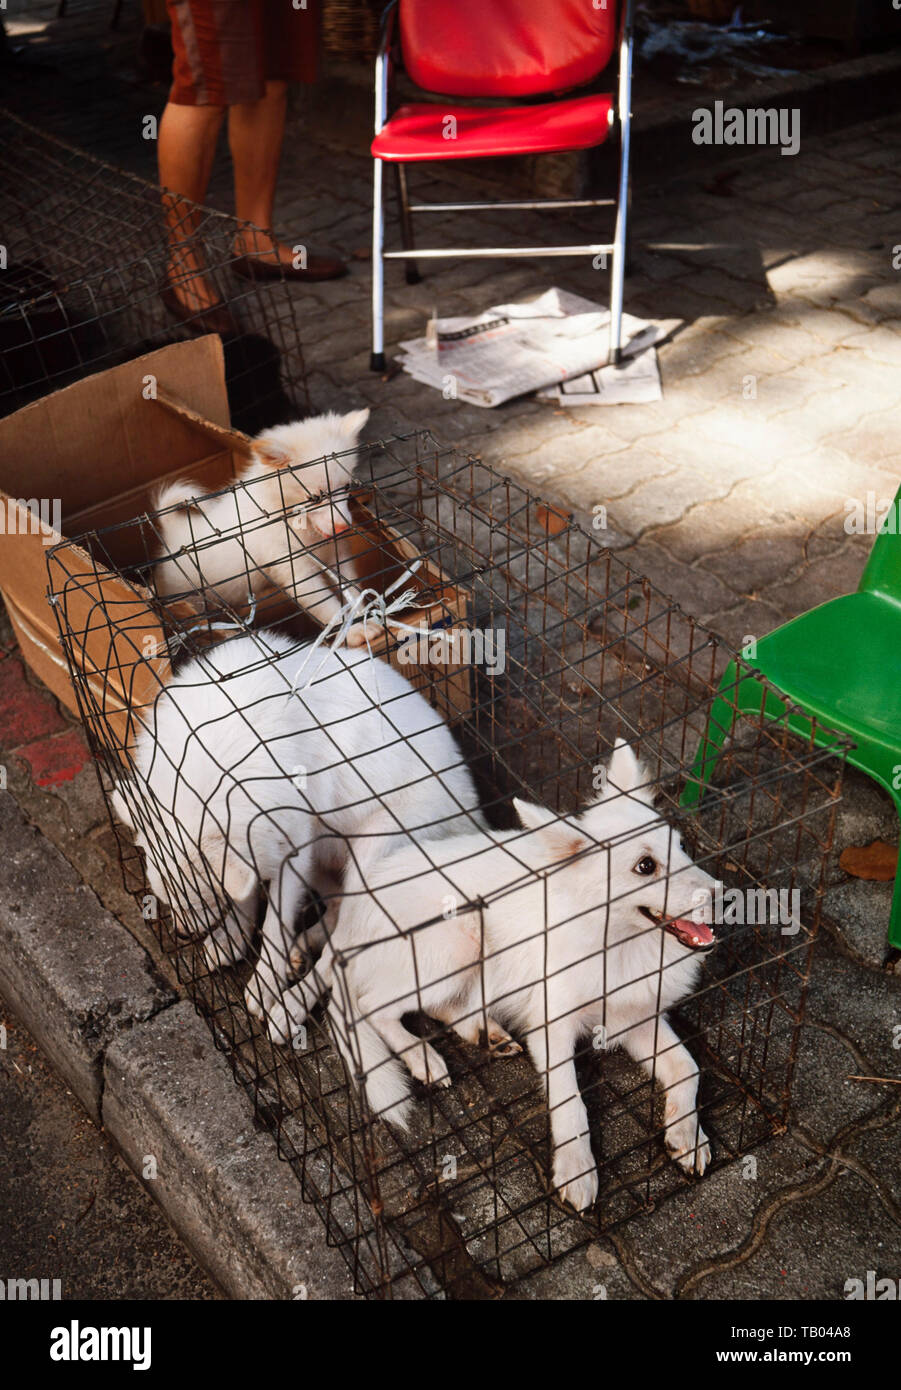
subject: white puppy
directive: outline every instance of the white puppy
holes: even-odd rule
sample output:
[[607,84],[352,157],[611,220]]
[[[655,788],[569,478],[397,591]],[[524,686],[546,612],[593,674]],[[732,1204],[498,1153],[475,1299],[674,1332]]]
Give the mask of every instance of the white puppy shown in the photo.
[[246,990],[247,1007],[260,1018],[268,1013],[285,981],[295,920],[312,888],[332,894],[332,917],[351,837],[378,818],[387,836],[407,828],[426,838],[483,823],[472,777],[445,722],[397,670],[367,654],[303,647],[271,633],[229,640],[191,661],[158,695],[134,750],[135,778],[121,781],[112,797],[117,816],[131,827],[146,856],[149,887],[173,911],[181,929],[196,935],[222,922],[205,946],[213,968],[242,956],[255,924],[259,884],[265,885],[268,901],[258,967]]
[[[610,761],[605,792],[577,817],[561,818],[531,803],[515,802],[525,831],[468,831],[431,845],[403,844],[387,853],[367,855],[361,873],[349,872],[335,933],[313,971],[283,997],[289,1028],[296,1028],[324,989],[334,986],[328,1012],[339,1044],[353,1071],[363,1071],[372,1111],[406,1128],[410,1104],[408,1080],[398,1059],[422,1081],[451,1084],[445,1063],[434,1047],[406,1030],[401,1016],[420,1008],[474,1042],[489,1015],[520,1031],[546,1087],[554,1146],[553,1183],[563,1198],[582,1211],[594,1202],[599,1184],[573,1058],[577,1039],[593,1033],[607,1046],[621,1045],[659,1081],[665,1092],[665,1142],[684,1169],[702,1174],[710,1158],[709,1144],[696,1116],[697,1067],[664,1015],[696,987],[699,953],[716,944],[708,919],[715,882],[685,855],[676,832],[654,812],[646,776],[628,745],[618,741]],[[345,959],[339,978],[335,952]]]
[[[238,610],[271,583],[290,597],[323,626],[338,613],[345,601],[360,597],[352,582],[353,564],[346,534],[352,524],[347,491],[353,480],[358,438],[370,415],[366,408],[340,416],[332,413],[266,430],[253,441],[253,458],[243,467],[232,489],[210,494],[188,480],[164,485],[154,498],[154,507],[164,513],[158,520],[161,558],[155,568],[155,585],[162,596],[202,591],[209,601]],[[360,624],[349,636],[349,645],[361,645],[365,638]]]

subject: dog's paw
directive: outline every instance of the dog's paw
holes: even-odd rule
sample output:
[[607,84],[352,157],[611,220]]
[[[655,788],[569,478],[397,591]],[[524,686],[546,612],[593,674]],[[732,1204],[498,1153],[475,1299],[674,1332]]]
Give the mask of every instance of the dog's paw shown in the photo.
[[492,1019],[488,1017],[485,1037],[488,1049],[493,1055],[506,1057],[518,1055],[523,1051],[522,1046],[504,1029]]
[[420,1041],[416,1046],[406,1049],[402,1055],[405,1063],[413,1076],[424,1084],[441,1086],[446,1088],[451,1086],[452,1082],[446,1063],[440,1053],[425,1041]]
[[296,1031],[292,1026],[288,1010],[282,1002],[278,1002],[270,1008],[266,1017],[266,1031],[270,1042],[276,1046],[284,1046],[291,1043]]
[[571,1142],[554,1154],[553,1181],[560,1197],[577,1211],[587,1210],[594,1204],[598,1193],[598,1176],[595,1161],[589,1145],[585,1143]]
[[669,1128],[666,1132],[665,1143],[675,1161],[688,1173],[699,1177],[703,1175],[711,1160],[711,1151],[708,1138],[693,1116]]
[[356,623],[350,627],[346,636],[346,645],[350,648],[362,647],[368,642],[372,643],[385,633],[382,625],[373,621]]
[[310,958],[307,953],[306,946],[306,937],[303,933],[296,940],[289,953],[289,966],[292,974],[299,974],[310,967]]
[[212,972],[236,965],[244,958],[247,950],[247,940],[237,928],[221,926],[210,933],[203,944],[204,957]]
[[273,981],[262,975],[259,970],[249,978],[244,994],[245,1005],[248,1012],[255,1018],[261,1021],[266,1021],[272,1010],[279,1004],[279,993]]

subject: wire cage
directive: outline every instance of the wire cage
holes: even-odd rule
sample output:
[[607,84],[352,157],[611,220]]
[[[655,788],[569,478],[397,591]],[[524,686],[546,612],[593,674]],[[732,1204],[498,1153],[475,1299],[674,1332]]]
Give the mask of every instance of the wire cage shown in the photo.
[[[0,417],[101,367],[110,367],[196,333],[219,332],[223,339],[232,419],[250,432],[297,417],[308,398],[298,319],[298,293],[283,278],[267,281],[239,278],[233,267],[241,265],[234,240],[249,224],[160,189],[38,130],[11,113],[0,110],[0,175],[6,260],[0,280]],[[259,234],[254,243],[262,254],[267,245]]]
[[[140,897],[183,984],[349,1263],[359,1291],[372,1296],[482,1298],[514,1294],[533,1273],[661,1201],[784,1129],[845,749],[795,737],[770,708],[739,718],[697,807],[682,804],[729,651],[646,580],[574,523],[554,535],[530,492],[420,432],[361,449],[353,493],[354,574],[336,577],[381,594],[323,635],[288,616],[157,589],[153,563],[167,534],[164,514],[150,513],[49,552],[50,592],[83,718],[113,807],[127,884]],[[702,911],[686,913],[687,887],[709,886]],[[114,599],[103,584],[110,565],[122,581]],[[336,634],[360,645],[328,649]]]

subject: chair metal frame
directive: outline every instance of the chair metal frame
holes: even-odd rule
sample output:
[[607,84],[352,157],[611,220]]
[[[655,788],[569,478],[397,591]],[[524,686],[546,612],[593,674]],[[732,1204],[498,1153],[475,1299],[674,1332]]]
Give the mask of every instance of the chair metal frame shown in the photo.
[[[632,67],[634,28],[634,0],[621,0],[617,96],[611,115],[619,127],[620,141],[617,198],[596,199],[556,199],[410,204],[404,162],[386,161],[374,156],[372,251],[372,335],[371,370],[381,372],[385,367],[384,336],[384,261],[405,261],[407,283],[416,283],[419,278],[416,261],[450,258],[509,258],[581,256],[610,256],[610,317],[608,363],[615,364],[621,360],[623,300],[629,213]],[[413,214],[458,213],[487,210],[523,210],[617,207],[613,243],[512,247],[417,248],[414,244],[412,220]],[[379,134],[387,123],[392,43],[398,0],[394,0],[383,16],[383,32],[375,63],[375,136]],[[385,250],[383,166],[387,162],[395,163],[400,210],[402,249]]]

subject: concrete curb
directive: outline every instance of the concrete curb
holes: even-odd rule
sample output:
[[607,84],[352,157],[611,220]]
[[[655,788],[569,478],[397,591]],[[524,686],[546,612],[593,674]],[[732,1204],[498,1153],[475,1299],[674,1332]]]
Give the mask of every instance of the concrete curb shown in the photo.
[[300,1188],[288,1165],[279,1160],[273,1138],[255,1128],[251,1102],[238,1087],[203,1022],[161,977],[151,958],[81,880],[65,858],[26,820],[11,793],[0,792],[0,992],[98,1125],[102,1127],[188,1247],[228,1297],[239,1299],[352,1299],[351,1275],[340,1253],[326,1246],[323,1225],[313,1208],[302,1201]]

